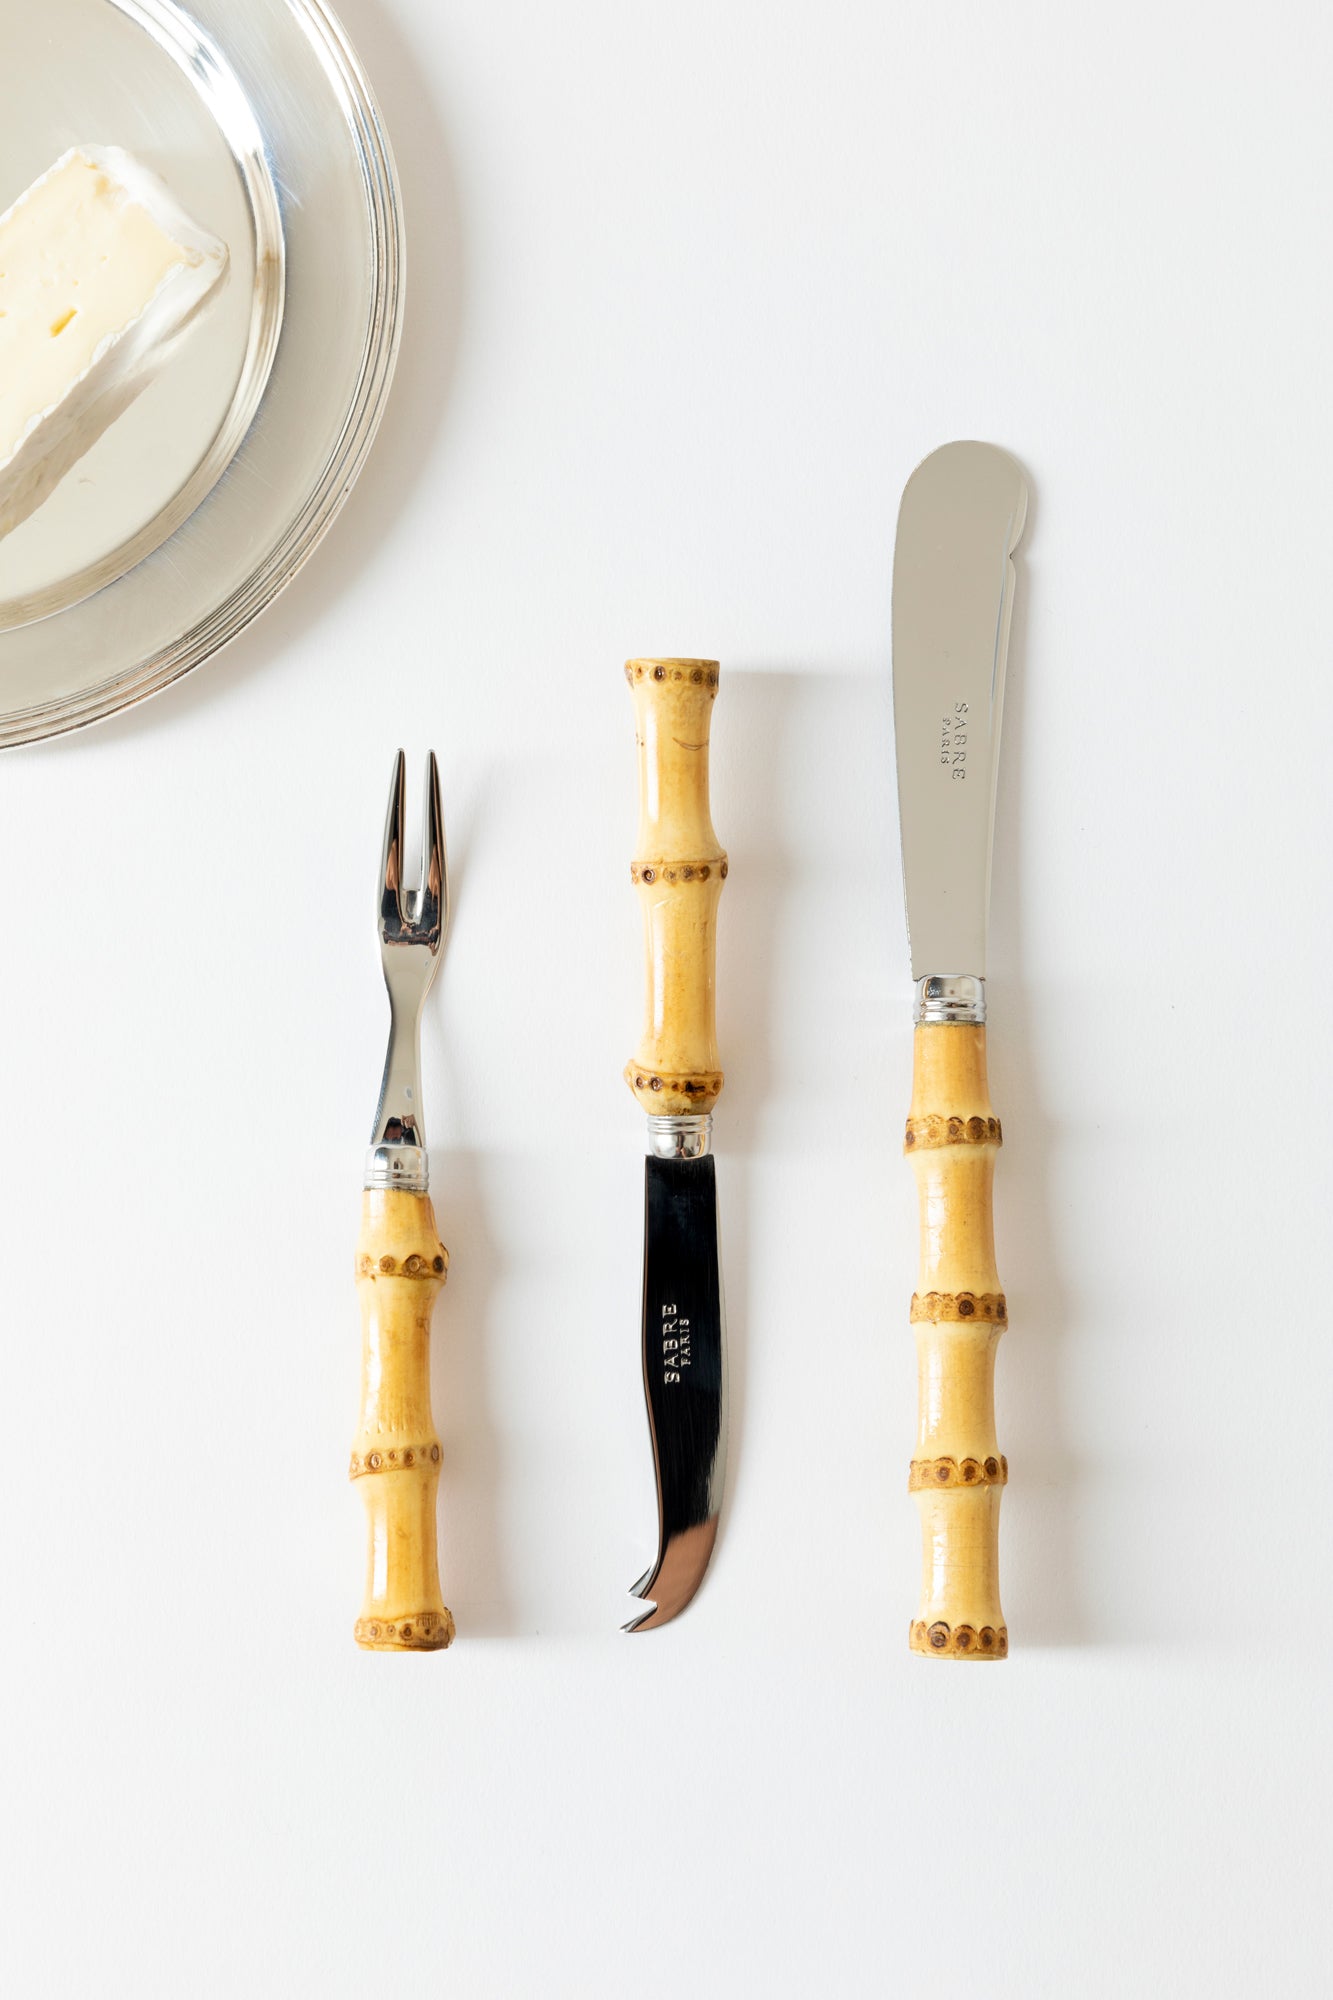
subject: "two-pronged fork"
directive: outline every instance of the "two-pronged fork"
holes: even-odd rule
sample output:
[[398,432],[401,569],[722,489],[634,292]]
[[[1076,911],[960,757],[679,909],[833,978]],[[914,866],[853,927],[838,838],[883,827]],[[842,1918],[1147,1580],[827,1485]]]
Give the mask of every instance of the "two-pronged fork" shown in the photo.
[[366,1166],[356,1269],[363,1324],[362,1401],[349,1472],[366,1500],[369,1534],[365,1597],[354,1634],[360,1646],[373,1650],[437,1650],[449,1646],[456,1628],[440,1592],[436,1544],[436,1506],[441,1450],[431,1414],[429,1340],[434,1301],[448,1274],[448,1254],[440,1240],[430,1199],[420,1091],[420,1013],[438,966],[449,918],[447,868],[436,758],[428,758],[420,886],[411,892],[403,886],[405,758],[397,755],[386,823],[377,910],[384,975],[391,1003],[391,1026],[381,1094]]

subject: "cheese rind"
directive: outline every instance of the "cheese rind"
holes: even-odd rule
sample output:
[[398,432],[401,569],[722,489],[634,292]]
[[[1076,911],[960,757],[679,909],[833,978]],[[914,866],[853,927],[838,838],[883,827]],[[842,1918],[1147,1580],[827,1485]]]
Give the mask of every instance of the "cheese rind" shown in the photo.
[[83,146],[70,149],[0,217],[0,538],[6,535],[46,500],[62,478],[150,382],[169,358],[177,338],[224,282],[228,260],[226,245],[191,220],[159,179],[121,148]]

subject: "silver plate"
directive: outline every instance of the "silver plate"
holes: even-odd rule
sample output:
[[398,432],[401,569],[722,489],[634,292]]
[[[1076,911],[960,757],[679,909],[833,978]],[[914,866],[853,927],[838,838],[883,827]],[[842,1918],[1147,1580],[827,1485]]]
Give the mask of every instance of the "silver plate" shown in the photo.
[[193,216],[227,241],[232,262],[226,287],[158,379],[77,465],[43,507],[0,543],[0,747],[79,728],[144,698],[204,661],[264,608],[316,546],[351,488],[379,421],[397,350],[404,290],[401,206],[391,152],[366,80],[340,26],[318,0],[193,0],[190,10],[159,0],[0,0],[0,211],[72,143],[122,144],[160,174]]

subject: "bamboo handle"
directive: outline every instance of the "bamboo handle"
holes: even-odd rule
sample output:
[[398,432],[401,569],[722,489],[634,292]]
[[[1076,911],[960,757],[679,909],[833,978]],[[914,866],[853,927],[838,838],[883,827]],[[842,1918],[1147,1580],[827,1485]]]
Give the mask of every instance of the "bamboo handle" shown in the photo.
[[995,1352],[1008,1316],[995,1265],[992,1212],[993,1171],[1002,1135],[988,1096],[985,1026],[952,1022],[920,1024],[915,1028],[913,1100],[904,1143],[918,1182],[921,1252],[919,1287],[910,1307],[918,1354],[918,1441],[908,1481],[921,1515],[923,1538],[922,1603],[909,1635],[913,1651],[943,1658],[1003,1658],[1009,1649],[997,1582],[999,1506],[1008,1471],[995,1435],[993,1384]]
[[723,1088],[715,1030],[716,909],[729,864],[711,822],[709,799],[709,733],[719,674],[717,662],[691,659],[633,659],[624,668],[634,697],[639,758],[639,828],[631,874],[638,891],[644,918],[646,1011],[642,1038],[624,1076],[645,1112],[668,1117],[709,1112]]
[[350,1477],[358,1483],[366,1506],[369,1534],[364,1603],[354,1631],[357,1643],[368,1650],[438,1650],[450,1645],[456,1628],[439,1590],[436,1540],[436,1502],[441,1452],[432,1417],[429,1372],[429,1339],[434,1301],[447,1276],[448,1254],[439,1239],[431,1201],[426,1195],[393,1189],[364,1191],[356,1264],[363,1328],[362,1395],[359,1425],[351,1456]]

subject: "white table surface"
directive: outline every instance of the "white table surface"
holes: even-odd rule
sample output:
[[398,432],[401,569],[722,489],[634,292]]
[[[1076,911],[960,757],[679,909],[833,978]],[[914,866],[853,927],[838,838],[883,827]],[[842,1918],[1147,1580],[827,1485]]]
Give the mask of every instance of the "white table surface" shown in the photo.
[[[0,767],[3,1302],[3,1958],[14,1993],[551,1996],[1310,1995],[1327,1975],[1330,1363],[1330,502],[1328,13],[1317,5],[798,4],[345,0],[398,149],[410,228],[409,313],[399,375],[375,454],[340,523],[291,590],[228,654],[138,712]],[[1008,1665],[980,1673],[911,1658],[914,1191],[899,1149],[910,1071],[910,991],[897,865],[888,650],[891,547],[901,485],[926,451],[958,435],[1002,442],[1029,471],[996,844],[991,995],[1000,1257],[1012,1318],[999,1361]],[[620,1079],[640,1010],[628,654],[718,655],[714,805],[733,864],[721,912],[719,1141],[733,1385],[730,1491],[718,1555],[692,1610],[641,1642],[617,1632],[652,1539],[652,1490],[637,1363],[642,1129]],[[440,752],[454,869],[456,924],[424,1037],[435,1202],[455,1263],[435,1323],[445,1589],[460,1635],[446,1657],[381,1658],[355,1650],[363,1512],[344,1475],[358,1388],[351,1245],[386,1028],[371,898],[392,751]]]

